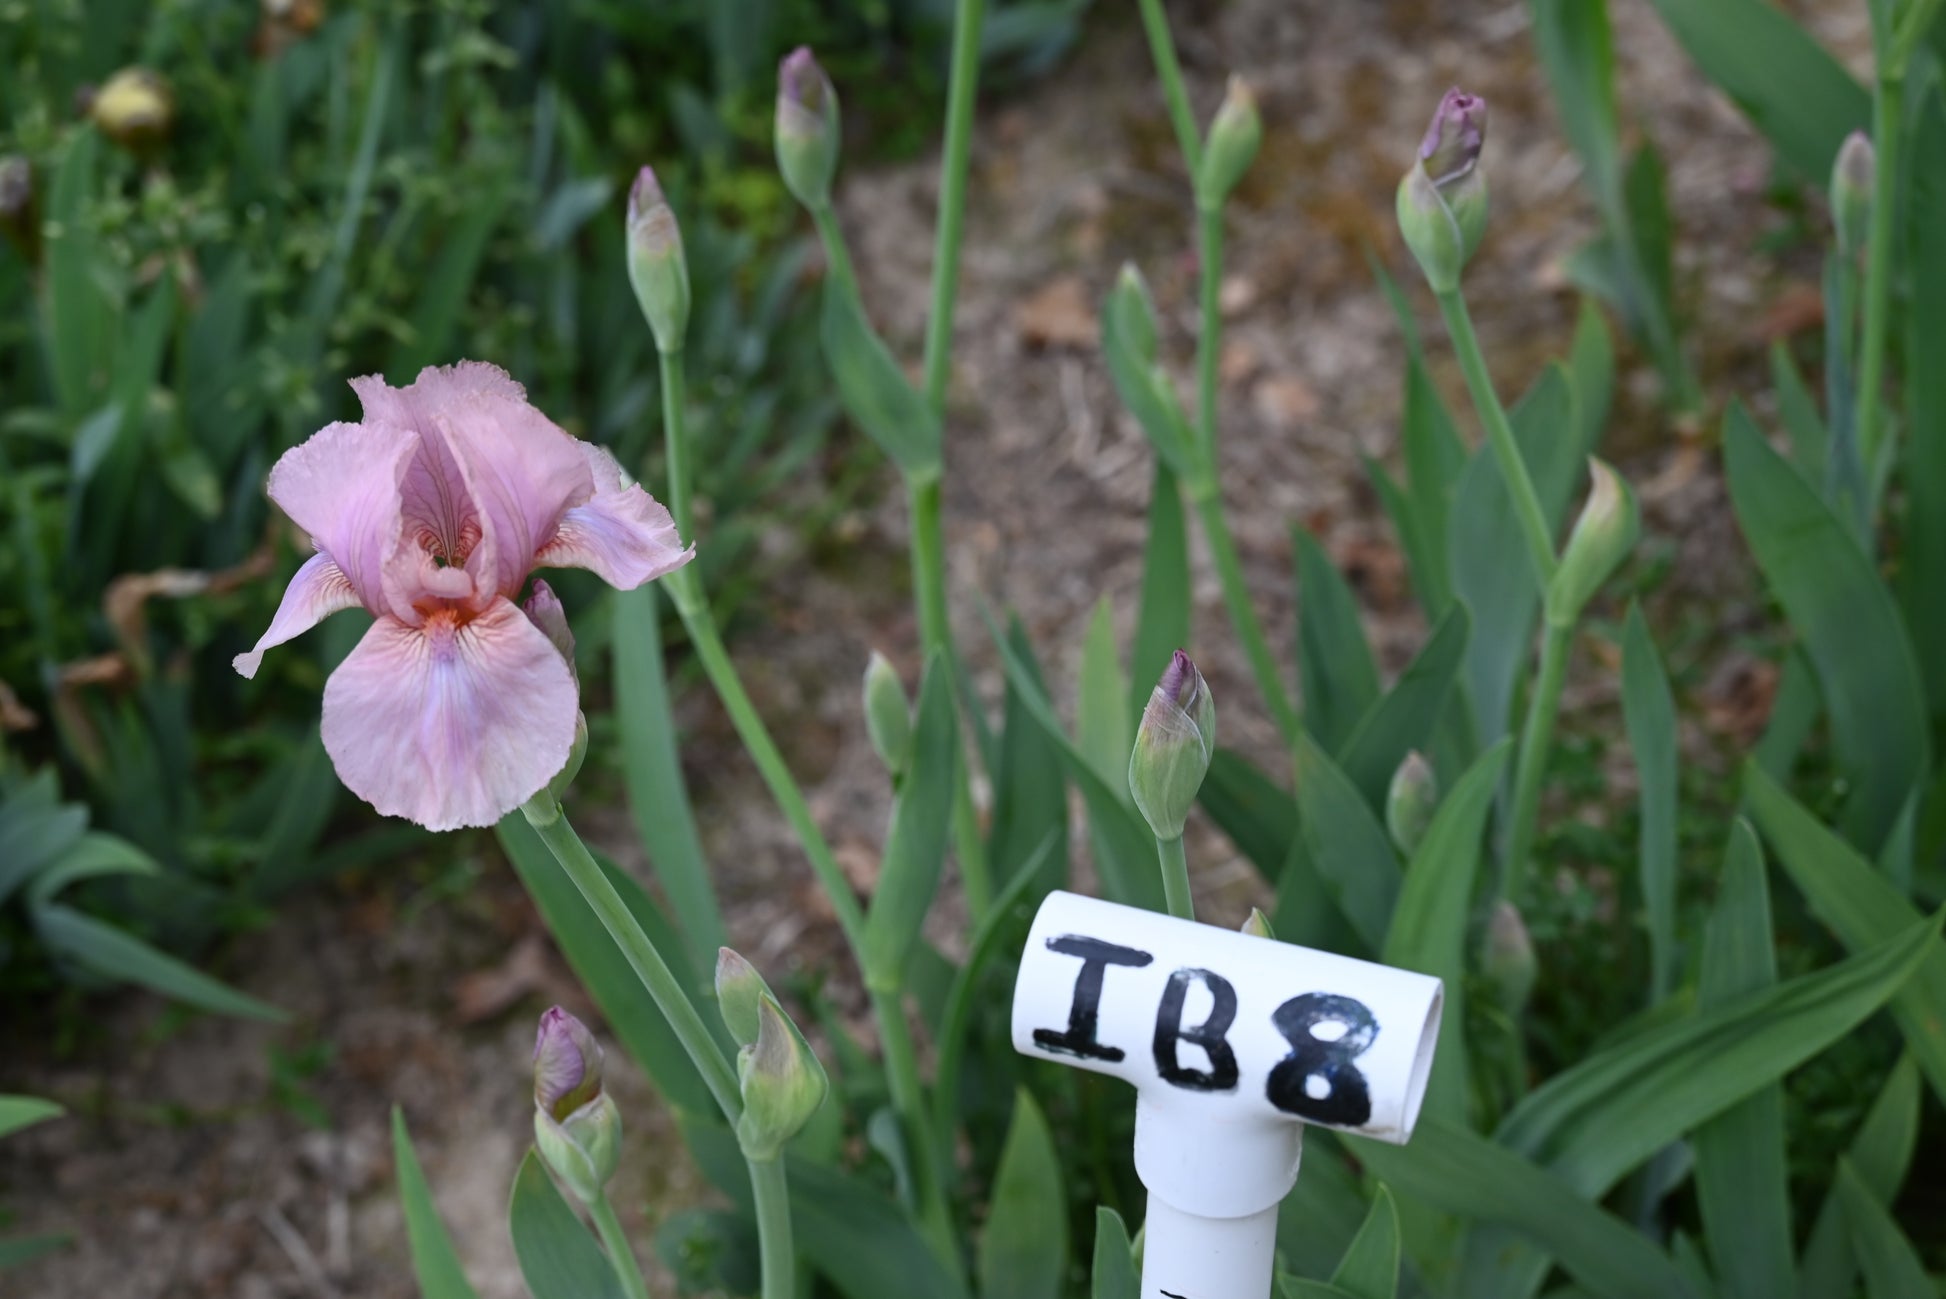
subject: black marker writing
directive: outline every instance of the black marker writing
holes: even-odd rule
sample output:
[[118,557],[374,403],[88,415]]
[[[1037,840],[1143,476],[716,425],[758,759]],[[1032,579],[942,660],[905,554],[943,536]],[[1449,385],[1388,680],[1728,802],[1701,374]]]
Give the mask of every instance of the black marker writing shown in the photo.
[[1097,1039],[1099,1012],[1106,966],[1113,965],[1141,968],[1153,963],[1153,956],[1147,952],[1080,935],[1068,935],[1047,939],[1049,950],[1082,959],[1082,966],[1075,983],[1066,1031],[1041,1028],[1033,1031],[1033,1041],[1045,1051],[1112,1062],[1120,1062],[1126,1054],[1121,1048],[1101,1045]]
[[[1293,1051],[1272,1069],[1266,1085],[1266,1096],[1276,1108],[1314,1122],[1355,1127],[1370,1121],[1371,1103],[1367,1080],[1351,1061],[1368,1049],[1379,1031],[1376,1019],[1363,1003],[1346,996],[1313,992],[1289,999],[1272,1014],[1273,1022]],[[1316,1035],[1315,1027],[1323,1023],[1341,1024],[1343,1032],[1329,1041]],[[1327,1088],[1322,1096],[1311,1095],[1310,1080],[1322,1078]]]
[[[1162,1079],[1179,1087],[1200,1091],[1230,1091],[1236,1087],[1239,1075],[1236,1055],[1225,1038],[1238,1009],[1234,986],[1222,976],[1206,969],[1184,968],[1172,972],[1159,1005],[1153,1040],[1155,1065]],[[1214,1002],[1208,1018],[1200,1026],[1186,1027],[1181,1023],[1188,986],[1200,980],[1210,991]],[[1185,1041],[1205,1050],[1211,1069],[1201,1070],[1179,1064],[1178,1044]]]

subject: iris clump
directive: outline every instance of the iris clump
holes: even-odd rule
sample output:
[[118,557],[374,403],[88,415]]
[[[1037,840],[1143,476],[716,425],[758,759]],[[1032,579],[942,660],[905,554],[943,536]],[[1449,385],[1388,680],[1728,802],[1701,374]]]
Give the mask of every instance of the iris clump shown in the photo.
[[625,476],[608,451],[570,436],[527,401],[523,388],[495,365],[463,362],[424,370],[411,385],[395,389],[375,375],[351,381],[363,405],[363,421],[330,424],[280,458],[269,475],[269,495],[310,538],[316,552],[295,574],[267,631],[233,666],[253,678],[264,654],[343,608],[362,607],[377,620],[325,684],[321,738],[344,784],[377,810],[437,830],[490,825],[541,790],[569,761],[579,714],[576,677],[554,638],[564,627],[550,592],[523,608],[515,602],[536,567],[580,567],[621,589],[635,588],[689,562],[669,512]]

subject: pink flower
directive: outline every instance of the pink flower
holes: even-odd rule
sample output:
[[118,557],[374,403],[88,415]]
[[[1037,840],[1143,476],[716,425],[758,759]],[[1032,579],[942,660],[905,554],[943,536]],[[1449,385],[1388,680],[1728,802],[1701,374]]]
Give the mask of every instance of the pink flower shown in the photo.
[[495,365],[463,362],[422,371],[414,384],[395,390],[376,375],[351,381],[363,405],[363,422],[331,424],[280,457],[269,477],[268,494],[310,536],[317,552],[295,574],[269,628],[251,651],[233,660],[240,675],[254,677],[264,650],[293,638],[335,611],[362,605],[377,621],[325,684],[322,739],[344,784],[380,811],[438,830],[491,824],[538,792],[566,764],[575,732],[579,693],[569,665],[547,632],[513,602],[535,567],[585,567],[620,589],[634,588],[689,562],[668,511],[625,477],[608,451],[573,438],[528,403],[523,389]]

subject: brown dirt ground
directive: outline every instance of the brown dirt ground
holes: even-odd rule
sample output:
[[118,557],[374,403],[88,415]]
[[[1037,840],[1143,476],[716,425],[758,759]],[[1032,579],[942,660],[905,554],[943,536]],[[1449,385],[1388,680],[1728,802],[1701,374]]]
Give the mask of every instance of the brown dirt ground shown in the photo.
[[[298,1016],[287,1030],[174,1018],[141,997],[118,1000],[100,1030],[66,1053],[19,1045],[0,1071],[6,1089],[60,1097],[74,1115],[0,1145],[0,1201],[15,1231],[73,1231],[78,1246],[6,1278],[8,1293],[112,1299],[412,1295],[391,1172],[386,1113],[399,1103],[483,1299],[524,1294],[503,1225],[507,1190],[528,1138],[525,1063],[534,1015],[551,1000],[581,1001],[489,838],[455,844],[457,864],[442,874],[345,880],[239,944],[225,972]],[[1292,661],[1295,610],[1287,527],[1302,520],[1353,575],[1387,670],[1401,666],[1423,633],[1358,457],[1395,454],[1400,339],[1362,261],[1365,242],[1405,274],[1390,216],[1392,187],[1440,91],[1458,81],[1492,101],[1493,230],[1469,277],[1470,298],[1502,391],[1511,394],[1566,345],[1576,306],[1557,265],[1594,227],[1530,49],[1524,4],[1239,0],[1172,7],[1195,105],[1205,119],[1232,69],[1252,78],[1263,102],[1266,143],[1230,224],[1224,315],[1223,486],[1257,607],[1284,662]],[[980,121],[955,358],[946,506],[956,630],[990,699],[1000,691],[978,604],[1018,609],[1067,699],[1087,616],[1106,595],[1124,637],[1133,626],[1151,458],[1113,396],[1086,318],[1125,258],[1141,265],[1159,295],[1169,351],[1187,382],[1195,320],[1186,186],[1139,31],[1128,16],[1100,14],[1070,64]],[[887,805],[855,711],[855,678],[874,645],[916,674],[916,634],[903,587],[904,508],[889,480],[882,502],[828,539],[772,538],[780,575],[734,642],[747,676],[847,865],[869,881]],[[1668,157],[1683,298],[1709,390],[1759,392],[1766,313],[1815,280],[1815,269],[1765,252],[1764,148],[1724,98],[1705,88],[1642,0],[1612,3],[1625,118],[1645,124]],[[680,706],[709,849],[723,863],[734,942],[768,968],[843,962],[802,860],[705,691],[691,689]],[[1674,562],[1660,601],[1703,610],[1716,648],[1763,616],[1703,442],[1666,425],[1644,366],[1628,357],[1609,444],[1644,491],[1652,548]],[[916,357],[924,320],[936,160],[847,176],[842,204],[869,305],[898,351]],[[648,1224],[704,1194],[643,1080],[617,1062],[631,1142],[618,1196],[646,1254]],[[1224,740],[1277,765],[1271,729],[1227,627],[1212,570],[1196,552],[1194,650],[1221,702]],[[1253,875],[1221,837],[1202,830],[1192,848],[1207,917],[1231,922],[1258,898]],[[1758,664],[1711,651],[1701,723],[1737,739],[1739,692],[1764,694]],[[1813,26],[1856,64],[1867,41],[1863,6],[1819,0]],[[321,1043],[323,1060],[296,1081],[324,1126],[277,1099],[271,1061]],[[614,809],[584,811],[593,837],[626,854],[626,818]],[[1424,295],[1418,298],[1441,385],[1462,392]],[[1578,680],[1570,708],[1600,709],[1611,686]],[[462,998],[493,1011],[457,1027]],[[938,937],[951,945],[953,901],[946,899]]]

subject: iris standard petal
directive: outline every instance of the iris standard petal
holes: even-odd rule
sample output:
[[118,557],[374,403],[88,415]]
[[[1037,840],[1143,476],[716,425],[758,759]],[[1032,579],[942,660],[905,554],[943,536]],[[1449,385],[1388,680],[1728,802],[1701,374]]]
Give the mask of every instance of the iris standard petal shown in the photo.
[[403,817],[435,831],[491,824],[538,792],[566,764],[573,741],[578,700],[574,681],[559,651],[515,605],[502,598],[466,621],[452,611],[440,611],[418,628],[381,616],[325,684],[322,739],[343,784],[383,814]]
[[269,627],[251,650],[232,659],[235,670],[245,678],[253,678],[259,668],[264,651],[288,641],[315,625],[331,613],[358,606],[360,601],[349,580],[330,556],[320,551],[306,561],[292,578]]
[[564,513],[554,535],[533,559],[541,567],[584,567],[619,589],[632,589],[688,563],[695,549],[682,545],[670,512],[637,484],[627,483],[617,462],[607,450],[592,444],[580,443],[594,481],[594,496]]
[[267,493],[336,565],[363,605],[375,614],[385,612],[382,571],[395,546],[400,526],[400,482],[419,440],[407,427],[374,422],[361,424],[333,423],[283,454],[270,471]]

